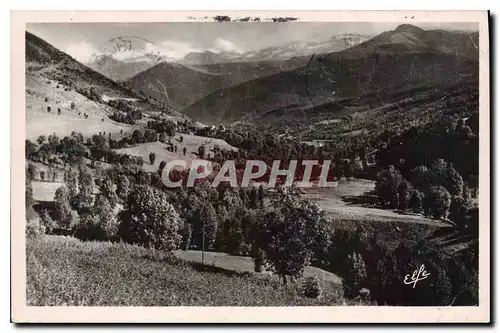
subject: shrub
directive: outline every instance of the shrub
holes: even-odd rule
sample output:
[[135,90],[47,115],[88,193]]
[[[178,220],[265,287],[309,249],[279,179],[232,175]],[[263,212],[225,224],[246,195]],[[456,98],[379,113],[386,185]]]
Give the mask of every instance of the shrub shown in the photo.
[[206,149],[204,145],[203,145],[199,147],[198,150],[198,156],[202,159],[204,158],[206,151]]
[[38,146],[33,142],[29,140],[25,140],[25,153],[26,159],[30,160],[34,160],[37,159],[38,150]]
[[255,252],[253,259],[254,263],[254,271],[259,273],[262,272],[262,267],[264,263],[264,252],[260,249],[256,249]]
[[35,179],[36,171],[36,166],[29,162],[26,174],[26,177],[29,179],[27,180],[31,180]]
[[420,191],[425,191],[428,187],[431,180],[431,174],[428,168],[422,165],[420,165],[411,170],[411,178],[410,178],[414,187]]
[[40,135],[37,139],[37,142],[40,144],[38,145],[42,145],[46,140],[46,136],[44,135]]
[[434,218],[445,219],[447,218],[451,202],[451,196],[449,192],[442,186],[434,186],[430,188],[429,195],[428,199],[427,199],[431,214]]
[[39,217],[32,217],[27,219],[25,232],[27,237],[33,238],[45,233],[45,229],[42,223],[41,222]]
[[118,225],[117,220],[110,203],[108,199],[100,195],[96,200],[91,214],[84,215],[75,229],[75,236],[84,240],[97,240],[101,241],[112,240],[117,240],[117,235]]
[[451,201],[450,208],[450,219],[460,228],[465,228],[468,222],[468,207],[469,203],[465,199],[460,196],[454,196]]
[[403,179],[401,173],[393,166],[389,166],[389,168],[381,171],[377,174],[377,179],[375,189],[377,194],[382,201],[383,204],[392,208],[397,208],[399,203],[399,187]]
[[30,181],[27,177],[25,180],[25,201],[26,209],[31,208],[35,202],[33,195],[33,190],[31,180]]
[[53,229],[56,228],[56,223],[52,218],[46,208],[44,210],[41,215],[41,221],[42,221],[45,228],[45,232],[50,234],[51,232],[52,234]]
[[192,227],[190,223],[185,223],[184,226],[182,233],[182,241],[181,248],[186,251],[187,250],[188,250],[191,243],[192,231]]
[[344,291],[346,297],[354,297],[358,296],[359,292],[363,285],[367,277],[366,265],[361,255],[354,252],[348,256],[348,270],[346,275],[343,281]]
[[77,195],[78,191],[77,174],[71,170],[69,170],[66,175],[66,180],[65,182],[68,188],[70,201],[71,203]]
[[55,206],[54,213],[55,219],[58,223],[60,228],[66,229],[70,229],[72,226],[72,214],[70,206],[69,196],[69,192],[66,186],[62,186],[56,190],[55,195]]
[[139,143],[143,143],[144,140],[141,131],[137,130],[134,130],[132,134],[132,139],[133,143],[137,144]]
[[108,200],[110,205],[113,209],[117,203],[117,196],[116,191],[117,187],[110,179],[106,177],[101,182],[99,186],[100,193],[104,198]]
[[101,195],[99,195],[96,199],[92,212],[95,217],[98,224],[104,232],[106,239],[111,240],[115,238],[117,234],[118,223],[115,214],[113,210],[113,203],[107,198]]
[[469,210],[467,214],[467,227],[476,235],[478,234],[479,222],[479,211],[478,207],[474,207],[470,209]]
[[446,183],[442,185],[449,191],[452,196],[457,196],[461,197],[463,194],[464,182],[462,177],[453,167],[450,162],[448,166]]
[[344,173],[346,178],[351,178],[355,176],[355,169],[354,162],[349,162],[344,165],[345,170]]
[[302,296],[310,298],[316,298],[314,299],[320,298],[322,294],[322,290],[320,282],[317,276],[313,276],[305,279],[304,280],[300,288],[300,292]]
[[432,176],[432,183],[436,186],[444,185],[446,183],[448,170],[448,164],[442,159],[437,159],[432,163],[430,171]]
[[410,201],[412,198],[414,191],[413,187],[408,181],[403,179],[400,184],[398,189],[398,193],[399,207],[402,210],[406,210],[410,205]]
[[425,198],[423,193],[418,190],[414,189],[412,194],[410,202],[410,206],[413,211],[413,212],[418,213],[422,212],[423,208],[423,203]]
[[126,200],[128,196],[129,192],[130,181],[129,181],[128,177],[122,174],[120,174],[119,176],[118,174],[118,179],[116,193],[119,198],[123,200]]
[[149,160],[151,165],[154,165],[156,157],[155,153],[151,152],[149,155]]
[[79,168],[78,181],[78,194],[75,199],[75,206],[79,213],[88,213],[92,205],[93,199],[94,186],[94,182],[92,174],[85,165]]

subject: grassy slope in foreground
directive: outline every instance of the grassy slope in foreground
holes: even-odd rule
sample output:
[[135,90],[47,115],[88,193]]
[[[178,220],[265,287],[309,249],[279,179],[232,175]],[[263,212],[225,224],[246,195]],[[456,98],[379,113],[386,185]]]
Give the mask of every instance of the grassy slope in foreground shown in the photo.
[[55,306],[67,305],[94,306],[230,306],[277,306],[300,305],[343,305],[342,298],[333,290],[325,286],[323,296],[318,300],[299,297],[295,286],[290,285],[286,291],[273,280],[243,275],[200,271],[187,264],[173,264],[161,259],[165,256],[158,252],[139,247],[124,244],[99,242],[85,242],[69,237],[43,235],[35,239],[27,239],[27,305],[34,306],[48,305]]

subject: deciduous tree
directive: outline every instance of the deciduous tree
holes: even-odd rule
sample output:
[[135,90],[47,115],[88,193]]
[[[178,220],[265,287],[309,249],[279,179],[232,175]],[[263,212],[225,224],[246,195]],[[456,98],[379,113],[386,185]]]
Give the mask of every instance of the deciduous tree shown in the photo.
[[119,235],[127,242],[142,245],[146,247],[153,247],[157,249],[169,251],[177,249],[181,242],[181,236],[180,232],[183,226],[183,222],[174,208],[168,201],[164,193],[148,185],[140,185],[135,187],[134,191],[128,197],[126,208],[120,215]]
[[272,209],[264,212],[257,227],[255,240],[258,248],[262,249],[270,269],[277,273],[286,285],[287,277],[299,278],[302,274],[305,268],[310,262],[318,246],[323,247],[328,247],[329,236],[325,229],[328,224],[327,216],[316,205],[288,190],[283,190],[278,197],[272,203]]

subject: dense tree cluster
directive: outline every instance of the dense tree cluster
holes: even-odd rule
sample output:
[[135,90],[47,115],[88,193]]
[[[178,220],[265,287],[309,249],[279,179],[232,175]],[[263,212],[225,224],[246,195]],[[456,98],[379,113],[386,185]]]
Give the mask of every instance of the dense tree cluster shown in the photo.
[[[81,87],[76,88],[76,91],[82,95],[86,96],[88,99],[101,103],[102,101],[101,95],[99,93],[95,88],[95,87]],[[63,83],[68,82],[64,80],[63,80],[62,79]]]
[[[142,166],[144,162],[141,157],[133,156],[126,154],[117,153],[114,149],[122,148],[145,142],[155,142],[157,139],[157,133],[153,130],[146,130],[143,134],[140,130],[135,130],[130,137],[125,137],[118,141],[111,139],[110,134],[107,138],[103,133],[96,134],[85,140],[82,134],[73,132],[70,136],[66,136],[61,140],[56,134],[52,134],[47,137],[43,135],[38,138],[36,143],[26,139],[26,159],[38,162],[54,167],[65,169],[73,164],[82,164],[84,158],[90,159],[94,168],[95,162],[105,162],[111,164],[129,165],[134,164]],[[51,181],[57,180],[58,174],[50,173]],[[45,179],[47,174],[43,171]]]
[[393,165],[399,169],[405,178],[410,178],[411,173],[414,168],[422,165],[429,168],[435,161],[440,159],[452,163],[457,175],[461,175],[469,188],[475,191],[478,186],[479,158],[479,131],[478,127],[479,113],[474,113],[466,118],[444,117],[439,121],[420,127],[414,127],[400,135],[392,137],[384,149],[380,149],[377,153],[378,164],[382,167]]
[[136,119],[131,114],[118,111],[116,111],[109,115],[109,117],[110,119],[115,121],[117,122],[133,125],[136,123]]
[[81,134],[73,132],[70,136],[66,136],[61,139],[55,134],[52,134],[47,137],[43,135],[38,138],[37,141],[38,145],[29,140],[26,140],[25,151],[27,159],[54,166],[64,166],[71,163],[79,163],[85,155],[86,151],[84,143],[84,139]]
[[128,198],[125,209],[121,212],[119,217],[120,221],[119,230],[120,237],[127,242],[169,251],[177,249],[181,241],[181,230],[183,226],[183,222],[174,208],[167,200],[166,195],[162,192],[148,185],[138,185],[131,193]]
[[399,170],[392,165],[377,174],[376,193],[385,207],[404,210],[411,210],[417,213],[421,213],[439,219],[452,220],[460,229],[467,228],[476,229],[477,221],[473,221],[470,217],[474,209],[471,199],[470,190],[464,182],[462,177],[455,169],[452,163],[448,163],[441,159],[433,161],[429,169],[423,165],[417,166],[410,171],[409,180],[405,179]]
[[168,136],[171,137],[175,136],[176,130],[176,124],[172,121],[164,119],[160,119],[162,120],[151,120],[147,122],[147,127],[153,129],[157,132],[160,133],[164,133]]
[[138,108],[134,107],[132,102],[121,99],[108,99],[107,104],[116,110],[108,117],[115,121],[132,125],[136,124],[136,121],[142,119],[143,115],[141,111]]

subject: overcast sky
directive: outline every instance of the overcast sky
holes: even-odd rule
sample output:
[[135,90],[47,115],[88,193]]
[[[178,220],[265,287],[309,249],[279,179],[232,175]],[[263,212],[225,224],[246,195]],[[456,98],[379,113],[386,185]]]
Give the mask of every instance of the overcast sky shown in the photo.
[[[339,34],[352,33],[367,35],[373,35],[398,27],[398,23],[349,23],[329,22],[325,23],[313,22],[275,23],[270,22],[254,23],[242,23],[172,22],[170,23],[49,23],[27,24],[26,29],[82,62],[88,62],[94,53],[100,52],[110,46],[109,40],[121,36],[132,36],[144,39],[152,43],[156,51],[171,58],[181,58],[189,52],[209,50],[217,52],[224,51],[229,51],[241,53],[279,45],[298,40],[305,41],[322,41]],[[425,29],[440,29],[477,30],[477,23],[427,23],[421,24],[413,23]]]

